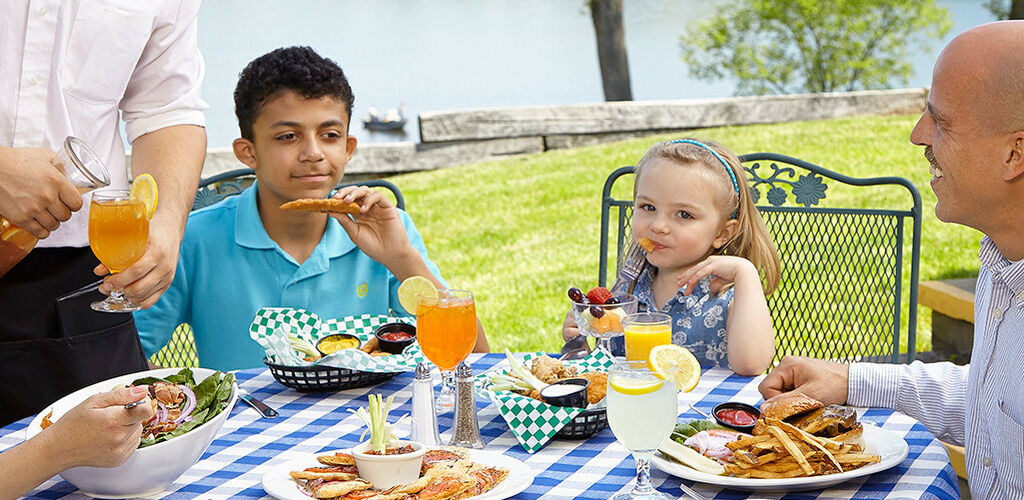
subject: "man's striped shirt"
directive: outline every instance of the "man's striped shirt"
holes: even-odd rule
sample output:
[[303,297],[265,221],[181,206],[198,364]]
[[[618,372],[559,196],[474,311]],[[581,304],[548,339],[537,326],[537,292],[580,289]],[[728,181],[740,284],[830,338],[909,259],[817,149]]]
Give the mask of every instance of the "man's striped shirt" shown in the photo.
[[893,365],[854,363],[850,368],[848,403],[855,406],[874,406],[894,409],[919,420],[941,440],[955,444],[964,444],[966,451],[966,468],[972,497],[978,499],[1024,499],[1024,261],[1011,262],[1003,256],[989,238],[985,236],[981,243],[980,257],[981,265],[975,296],[975,331],[971,365],[962,367],[947,362],[925,364],[917,361],[909,365]]

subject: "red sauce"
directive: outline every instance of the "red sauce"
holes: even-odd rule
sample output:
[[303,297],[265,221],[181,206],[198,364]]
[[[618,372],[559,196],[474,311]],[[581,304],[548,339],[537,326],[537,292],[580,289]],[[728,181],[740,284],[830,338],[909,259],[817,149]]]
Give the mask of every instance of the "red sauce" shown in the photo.
[[[385,448],[385,452],[384,455],[394,455],[412,453],[416,450],[410,445],[406,445],[401,447],[397,447]],[[372,449],[369,450],[364,453],[371,455],[380,455],[382,454]]]
[[755,424],[756,419],[754,415],[746,411],[738,409],[723,409],[716,414],[717,417],[724,422],[736,426],[747,426]]
[[407,332],[401,331],[392,332],[386,333],[379,335],[381,339],[389,341],[401,341],[413,338],[413,335]]

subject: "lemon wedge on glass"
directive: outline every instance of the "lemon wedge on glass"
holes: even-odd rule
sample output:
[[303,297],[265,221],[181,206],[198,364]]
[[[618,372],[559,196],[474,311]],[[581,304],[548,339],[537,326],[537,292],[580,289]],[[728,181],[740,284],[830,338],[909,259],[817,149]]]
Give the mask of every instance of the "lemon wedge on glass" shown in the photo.
[[626,376],[618,376],[612,375],[609,380],[609,386],[617,392],[628,395],[641,395],[655,392],[663,386],[664,380],[649,380],[633,378]]
[[434,284],[428,279],[422,276],[411,276],[403,281],[397,290],[397,294],[400,305],[410,314],[416,314],[417,306],[420,301],[436,301],[438,298],[438,291]]
[[658,376],[665,379],[674,372],[677,391],[688,392],[695,388],[700,378],[701,371],[700,364],[688,349],[674,344],[662,344],[651,349],[648,360],[648,368]]
[[147,220],[151,219],[154,215],[158,199],[158,191],[155,179],[148,172],[137,176],[133,181],[130,190],[130,199],[142,201],[146,209],[146,216]]

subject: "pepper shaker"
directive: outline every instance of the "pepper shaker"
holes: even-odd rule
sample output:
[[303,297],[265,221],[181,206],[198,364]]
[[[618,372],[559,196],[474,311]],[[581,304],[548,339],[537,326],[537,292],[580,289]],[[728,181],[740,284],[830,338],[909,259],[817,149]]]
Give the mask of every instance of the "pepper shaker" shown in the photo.
[[456,370],[456,392],[454,433],[450,445],[478,449],[484,448],[478,424],[473,373],[471,366],[464,362],[459,364]]
[[426,446],[436,446],[442,444],[438,431],[436,415],[434,404],[434,395],[429,363],[417,363],[413,387],[413,395],[412,428],[410,439],[421,443]]

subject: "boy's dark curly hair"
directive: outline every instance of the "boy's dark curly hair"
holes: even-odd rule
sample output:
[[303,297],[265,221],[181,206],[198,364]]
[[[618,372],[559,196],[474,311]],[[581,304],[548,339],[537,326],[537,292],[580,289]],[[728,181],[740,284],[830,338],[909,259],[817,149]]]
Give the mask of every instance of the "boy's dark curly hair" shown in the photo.
[[354,98],[350,85],[341,68],[332,60],[321,56],[308,46],[296,46],[276,49],[251,61],[241,72],[234,93],[235,109],[242,137],[250,140],[254,138],[253,123],[262,106],[267,99],[282,91],[295,91],[307,99],[316,99],[329,96],[345,104],[350,124]]

